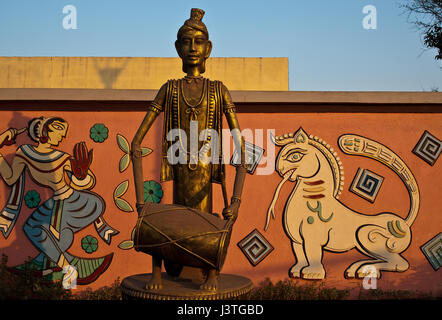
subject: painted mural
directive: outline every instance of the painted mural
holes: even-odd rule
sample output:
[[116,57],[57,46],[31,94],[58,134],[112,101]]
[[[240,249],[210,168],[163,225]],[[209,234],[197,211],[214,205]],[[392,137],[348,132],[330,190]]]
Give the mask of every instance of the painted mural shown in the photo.
[[[383,276],[377,283],[380,288],[432,290],[438,292],[437,279],[440,272],[442,240],[437,212],[440,202],[433,180],[440,181],[440,156],[442,145],[437,125],[429,116],[420,115],[429,128],[416,128],[391,149],[393,142],[403,138],[405,130],[417,116],[400,115],[406,124],[396,122],[393,131],[384,136],[362,126],[359,131],[341,114],[332,119],[340,129],[322,127],[332,115],[305,114],[302,123],[307,130],[291,130],[294,115],[277,129],[288,134],[266,139],[261,144],[257,138],[247,143],[248,175],[244,190],[244,208],[240,213],[232,238],[224,272],[252,277],[256,286],[267,277],[277,280],[292,277],[309,280],[319,279],[328,285],[346,288],[361,288],[362,282],[356,279],[372,275],[373,265],[377,277]],[[68,282],[77,276],[78,291],[110,285],[118,277],[122,278],[135,274],[151,272],[149,256],[133,251],[132,231],[137,219],[130,156],[130,138],[134,135],[130,125],[145,113],[118,115],[114,112],[86,113],[61,111],[53,117],[40,112],[27,111],[11,113],[5,112],[0,146],[0,226],[2,251],[10,257],[8,268],[17,273],[24,272],[28,255],[35,274],[49,281]],[[157,139],[161,132],[161,122],[146,139],[143,154],[146,165],[144,187],[144,202],[167,203],[172,199],[171,185],[158,182],[160,161],[152,152],[161,146]],[[284,118],[279,114],[269,115],[267,120],[255,114],[242,115],[245,128],[263,128]],[[231,145],[231,158],[227,160],[226,173],[233,179],[237,154]],[[371,115],[364,115],[377,130],[394,117],[383,120]],[[221,188],[214,187],[214,208],[219,210],[223,205]],[[269,166],[266,161],[272,161],[271,170],[265,174],[259,173]],[[316,132],[331,143],[309,134]],[[273,152],[273,143],[282,148]],[[357,115],[348,115],[349,119],[359,119]],[[342,134],[355,131],[362,134]],[[378,138],[369,140],[371,133]]]
[[[72,155],[56,148],[68,136],[69,122],[59,117],[39,117],[30,120],[27,127],[20,130],[8,129],[0,135],[0,144],[13,145],[18,134],[26,132],[35,144],[25,144],[18,147],[11,164],[1,155],[0,160],[0,173],[5,183],[11,187],[9,198],[0,213],[0,229],[4,238],[8,238],[20,213],[23,200],[26,173],[41,187],[52,191],[53,195],[41,205],[38,191],[28,191],[24,197],[27,206],[35,209],[26,221],[23,227],[24,233],[40,253],[30,261],[31,268],[36,274],[49,280],[60,280],[67,283],[76,278],[76,284],[88,284],[98,278],[111,264],[113,254],[95,258],[79,257],[69,253],[75,234],[93,223],[98,236],[109,245],[113,236],[120,233],[106,222],[103,217],[106,207],[105,202],[101,196],[91,191],[95,186],[96,178],[91,169],[93,160],[93,150],[89,150],[84,141],[75,144]],[[98,248],[98,240],[89,234],[82,239],[82,247],[88,255]],[[101,143],[107,136],[107,129],[102,125],[95,125],[91,130],[90,138]],[[16,273],[24,269],[24,264],[10,268]]]
[[[351,209],[338,200],[343,189],[344,175],[342,162],[331,146],[318,137],[309,135],[301,128],[295,133],[285,134],[274,139],[276,145],[282,147],[276,159],[276,170],[283,179],[278,185],[267,213],[265,229],[269,227],[271,217],[275,218],[275,204],[283,184],[289,181],[295,184],[292,192],[286,203],[284,213],[284,228],[291,241],[297,263],[291,267],[289,274],[292,278],[315,279],[324,279],[326,275],[322,260],[324,250],[340,253],[354,248],[370,258],[354,262],[345,271],[345,278],[363,278],[371,275],[373,268],[375,268],[378,279],[383,271],[405,272],[409,267],[409,263],[401,254],[409,247],[411,240],[411,227],[419,211],[420,197],[417,182],[408,166],[389,148],[373,140],[357,135],[342,135],[339,139],[339,147],[346,154],[368,157],[382,163],[399,175],[408,190],[410,201],[410,209],[405,220],[394,213],[380,213],[376,215],[366,215]],[[368,200],[372,201],[374,195],[380,187],[380,180],[375,176],[366,173],[362,181],[360,173],[352,187],[359,186],[360,191],[372,196]]]
[[[126,212],[133,212],[134,210],[131,204],[126,200],[121,197],[128,191],[129,185],[129,180],[124,180],[115,188],[114,193],[114,200],[115,204],[121,211]],[[118,165],[120,174],[126,171],[130,164],[130,145],[127,139],[121,134],[116,134],[117,144],[119,148],[124,154],[120,159]],[[151,149],[146,147],[142,147],[142,158],[152,153],[154,151]],[[161,200],[162,194],[161,186],[159,186],[160,191],[156,193],[158,196],[158,202]],[[152,199],[146,199],[146,196],[144,201],[148,202]],[[154,183],[154,181],[151,182]]]

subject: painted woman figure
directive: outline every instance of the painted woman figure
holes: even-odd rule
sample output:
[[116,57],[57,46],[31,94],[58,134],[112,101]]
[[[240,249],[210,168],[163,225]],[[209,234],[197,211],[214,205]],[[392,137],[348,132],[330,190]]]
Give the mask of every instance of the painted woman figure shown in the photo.
[[[102,273],[106,270],[112,259],[112,255],[96,259],[85,259],[72,256],[67,251],[73,243],[75,233],[94,223],[97,231],[101,238],[109,244],[112,236],[119,232],[108,226],[101,216],[105,209],[105,202],[100,196],[87,190],[92,188],[95,184],[95,177],[89,167],[92,162],[92,150],[88,151],[84,142],[77,143],[74,148],[73,156],[58,150],[54,149],[66,136],[68,129],[68,123],[61,118],[55,117],[47,118],[42,117],[33,119],[29,122],[27,130],[30,137],[37,145],[22,145],[17,150],[10,166],[0,153],[0,174],[6,183],[12,188],[8,203],[0,214],[0,229],[6,239],[11,231],[19,213],[23,197],[25,170],[36,183],[53,191],[53,196],[37,208],[26,221],[23,228],[25,233],[33,244],[41,253],[31,262],[32,268],[41,271],[42,277],[57,272],[59,278],[61,270],[65,274],[62,280],[69,276],[77,278],[77,284],[85,284],[95,280]],[[0,146],[6,141],[14,141],[17,133],[16,129],[9,129],[0,135]]]

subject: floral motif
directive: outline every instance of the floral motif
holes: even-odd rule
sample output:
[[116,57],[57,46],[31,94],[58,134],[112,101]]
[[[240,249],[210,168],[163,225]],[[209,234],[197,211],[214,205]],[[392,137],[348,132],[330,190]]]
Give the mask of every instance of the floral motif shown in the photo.
[[98,249],[98,240],[94,237],[90,235],[88,235],[81,239],[81,246],[85,252],[90,254],[94,252]]
[[[120,160],[119,165],[119,170],[120,172],[124,172],[129,166],[130,162],[130,147],[129,143],[126,138],[122,135],[121,134],[117,134],[117,143],[120,149],[125,153]],[[143,157],[148,155],[153,152],[153,150],[149,148],[145,147],[141,147],[141,156]]]
[[121,198],[126,192],[128,190],[129,184],[129,180],[124,181],[118,185],[114,191],[114,201],[117,207],[121,210],[125,212],[132,212],[134,211],[131,205],[125,200]]
[[147,202],[159,203],[161,200],[163,196],[163,191],[161,185],[155,181],[151,180],[144,182],[144,201]]
[[90,137],[94,142],[101,143],[105,141],[108,137],[108,134],[109,130],[108,129],[105,125],[101,123],[96,123],[90,130]]
[[40,202],[40,196],[38,192],[34,190],[31,190],[27,192],[25,196],[25,204],[30,208],[36,208]]

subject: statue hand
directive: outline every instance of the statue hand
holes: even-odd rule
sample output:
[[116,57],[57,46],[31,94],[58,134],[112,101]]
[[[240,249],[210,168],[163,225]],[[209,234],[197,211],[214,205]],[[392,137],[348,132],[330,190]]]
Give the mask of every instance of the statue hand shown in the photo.
[[231,220],[235,221],[237,218],[240,205],[240,202],[238,201],[233,201],[228,207],[224,208],[222,214],[225,220]]
[[80,180],[84,179],[87,177],[89,166],[91,165],[93,157],[93,150],[88,151],[85,142],[80,142],[75,145],[73,151],[73,156],[70,160],[72,170],[75,177]]
[[138,215],[140,215],[144,207],[144,204],[142,204],[136,203],[136,208]]

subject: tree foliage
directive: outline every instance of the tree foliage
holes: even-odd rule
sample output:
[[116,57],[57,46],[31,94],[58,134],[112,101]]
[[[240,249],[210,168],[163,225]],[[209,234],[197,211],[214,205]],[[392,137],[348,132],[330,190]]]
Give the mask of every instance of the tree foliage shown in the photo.
[[401,5],[408,13],[411,20],[423,34],[423,39],[424,45],[428,48],[433,48],[438,50],[438,54],[434,58],[438,60],[442,60],[442,0],[408,0],[405,4]]

